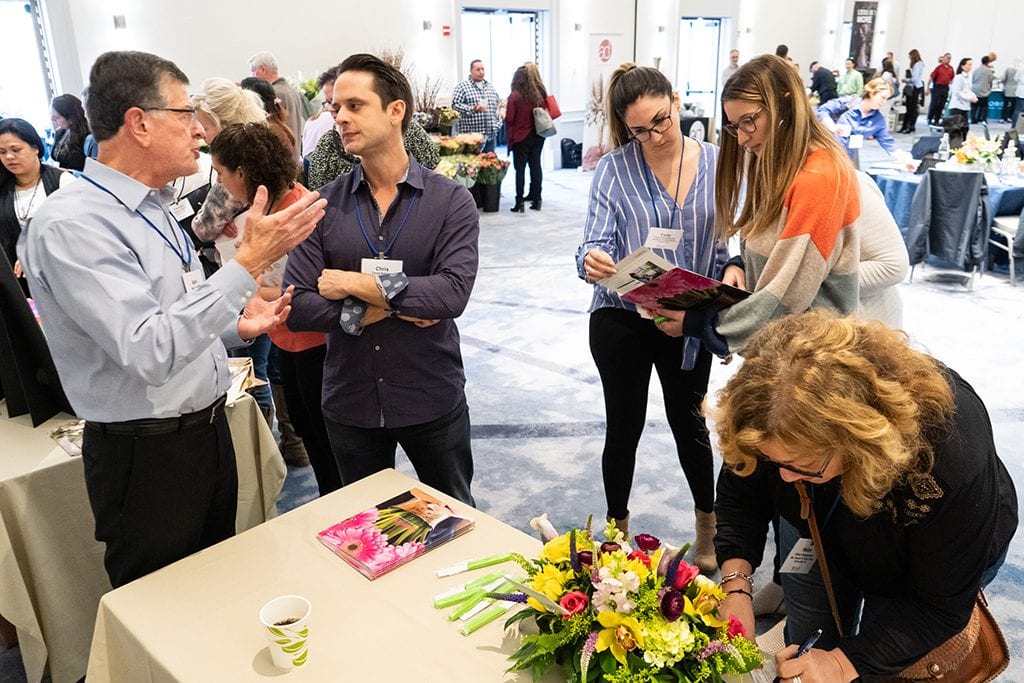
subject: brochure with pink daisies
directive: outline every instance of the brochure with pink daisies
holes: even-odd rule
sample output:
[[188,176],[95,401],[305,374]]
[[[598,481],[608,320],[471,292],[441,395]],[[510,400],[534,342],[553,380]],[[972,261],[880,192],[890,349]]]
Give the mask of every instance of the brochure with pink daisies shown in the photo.
[[328,548],[371,580],[380,576],[446,542],[464,534],[473,528],[474,521],[457,515],[451,507],[435,497],[418,488],[414,488],[331,526],[317,534],[317,539]]

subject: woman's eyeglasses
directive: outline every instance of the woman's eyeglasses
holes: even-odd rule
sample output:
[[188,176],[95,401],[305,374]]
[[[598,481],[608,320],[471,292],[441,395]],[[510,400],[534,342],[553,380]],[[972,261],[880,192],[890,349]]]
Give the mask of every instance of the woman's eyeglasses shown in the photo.
[[759,114],[763,111],[763,107],[759,107],[755,112],[742,116],[736,123],[727,123],[722,126],[724,130],[734,136],[737,136],[738,132],[741,131],[749,135],[754,133],[757,129],[756,120]]
[[821,478],[824,474],[830,463],[834,452],[829,452],[825,459],[820,467],[817,471],[813,472],[775,461],[762,454],[758,456],[761,461],[773,465],[777,467],[802,476],[810,478]]
[[663,134],[669,129],[672,124],[671,112],[670,114],[654,119],[651,127],[630,130],[630,138],[642,144],[647,142],[653,133]]

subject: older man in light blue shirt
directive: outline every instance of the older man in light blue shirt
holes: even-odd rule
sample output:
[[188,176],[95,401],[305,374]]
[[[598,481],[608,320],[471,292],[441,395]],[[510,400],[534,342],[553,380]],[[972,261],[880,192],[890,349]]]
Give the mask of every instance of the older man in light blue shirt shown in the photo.
[[263,216],[267,191],[260,189],[237,257],[206,282],[192,244],[175,218],[167,183],[195,172],[202,132],[187,92],[187,77],[171,62],[143,52],[112,52],[101,55],[91,69],[87,114],[100,151],[98,161],[89,160],[79,182],[53,196],[25,228],[18,249],[62,383],[74,410],[87,420],[82,450],[86,484],[96,523],[96,538],[106,543],[105,564],[113,586],[121,585],[233,534],[237,489],[234,454],[222,406],[229,379],[224,343],[239,345],[283,321],[289,311],[290,292],[269,304],[254,296],[257,275],[309,234],[324,210],[315,193],[278,214]]

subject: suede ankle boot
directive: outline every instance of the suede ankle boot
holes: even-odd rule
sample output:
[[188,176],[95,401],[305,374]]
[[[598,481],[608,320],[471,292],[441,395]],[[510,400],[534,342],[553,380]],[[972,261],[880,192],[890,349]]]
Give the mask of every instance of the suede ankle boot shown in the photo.
[[517,199],[514,205],[510,210],[512,212],[523,213],[524,211],[525,205],[523,200]]
[[271,383],[272,394],[275,402],[277,422],[281,438],[279,446],[284,460],[288,466],[297,467],[305,467],[309,465],[309,459],[302,440],[295,431],[291,423],[284,395],[283,384]]
[[623,533],[627,540],[629,539],[629,521],[630,515],[628,511],[623,519],[617,519],[610,516],[606,516],[607,521],[614,523],[615,527],[619,529]]
[[716,520],[714,512],[704,512],[698,509],[695,511],[696,523],[696,538],[693,550],[695,563],[704,575],[710,575],[718,570],[713,540],[716,532]]

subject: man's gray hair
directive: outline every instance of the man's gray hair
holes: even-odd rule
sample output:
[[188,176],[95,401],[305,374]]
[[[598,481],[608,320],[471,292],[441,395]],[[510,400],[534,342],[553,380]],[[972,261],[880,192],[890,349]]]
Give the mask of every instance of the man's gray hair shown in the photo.
[[257,53],[250,58],[249,63],[251,69],[255,69],[261,66],[265,67],[269,73],[276,73],[279,71],[276,58],[272,53],[265,51]]

